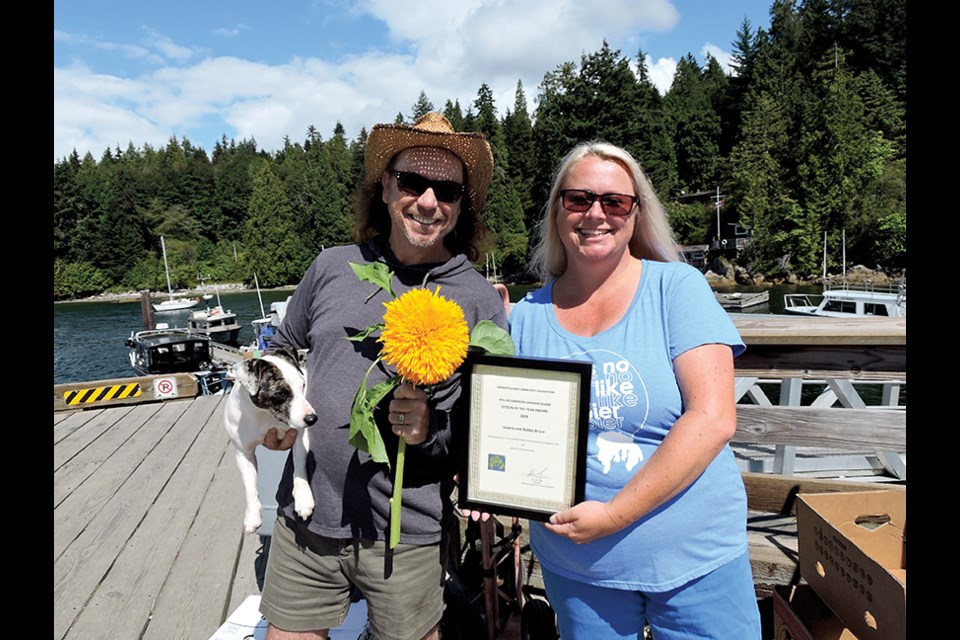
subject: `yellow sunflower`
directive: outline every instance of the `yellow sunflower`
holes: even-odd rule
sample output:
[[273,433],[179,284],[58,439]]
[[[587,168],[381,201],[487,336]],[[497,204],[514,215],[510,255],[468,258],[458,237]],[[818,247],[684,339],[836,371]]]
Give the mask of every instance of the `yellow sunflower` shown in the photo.
[[419,386],[435,384],[450,377],[463,361],[466,356],[469,340],[469,330],[462,308],[455,302],[439,296],[439,286],[435,292],[424,289],[413,289],[385,304],[386,309],[383,329],[379,340],[383,345],[381,356],[384,362],[394,367],[401,377]]

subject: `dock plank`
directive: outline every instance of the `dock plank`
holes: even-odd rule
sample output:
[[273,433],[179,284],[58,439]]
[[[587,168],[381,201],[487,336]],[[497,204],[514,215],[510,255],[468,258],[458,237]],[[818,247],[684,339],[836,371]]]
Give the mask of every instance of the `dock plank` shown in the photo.
[[[63,638],[112,570],[119,557],[156,503],[159,495],[171,480],[179,477],[178,468],[197,438],[197,412],[210,411],[201,405],[193,405],[189,400],[165,403],[148,429],[139,429],[129,442],[149,439],[138,435],[150,436],[154,446],[133,448],[135,456],[125,447],[102,465],[106,479],[103,491],[96,489],[97,482],[86,482],[64,502],[55,514],[54,615],[55,638]],[[60,516],[69,502],[72,522]],[[153,537],[150,542],[140,542],[149,548],[158,543]],[[161,548],[168,549],[171,541],[163,540]],[[176,511],[180,505],[174,505],[171,510]],[[204,492],[207,485],[198,485]],[[183,502],[187,496],[181,496],[179,502]],[[65,528],[70,535],[62,535]],[[78,531],[77,523],[84,524]]]
[[[54,556],[55,562],[70,544],[87,528],[91,520],[97,516],[108,503],[114,502],[122,487],[132,482],[142,482],[141,476],[162,464],[166,461],[151,457],[152,463],[139,474],[141,464],[158,445],[163,442],[168,431],[175,426],[181,416],[189,408],[189,403],[180,402],[162,405],[164,410],[153,416],[148,428],[144,428],[144,422],[135,423],[137,419],[143,416],[143,412],[125,413],[123,417],[130,420],[125,427],[123,419],[116,423],[115,431],[127,434],[119,449],[113,449],[111,441],[105,440],[100,444],[109,449],[109,455],[100,455],[97,447],[90,448],[89,455],[103,460],[95,471],[96,479],[78,484],[54,506],[57,525],[54,543]],[[55,474],[55,495],[61,494]]]
[[[162,593],[157,601],[153,619],[143,636],[143,640],[166,640],[170,638],[208,638],[230,613],[229,605],[232,595],[232,582],[239,558],[244,536],[242,528],[244,499],[242,487],[231,450],[227,451],[227,437],[222,435],[222,454],[214,476],[210,479],[210,489],[198,510]],[[203,591],[194,591],[194,584],[207,585]],[[193,591],[194,597],[184,599],[181,594]]]
[[[265,563],[270,536],[246,535],[243,540],[239,555],[234,578],[233,587],[227,611],[234,611],[250,595],[260,595],[260,589],[257,574],[258,566]],[[241,482],[237,473],[237,482]]]
[[[115,455],[120,449],[128,444],[134,433],[150,422],[157,412],[158,405],[144,405],[129,411],[109,412],[88,423],[74,432],[69,444],[56,449],[54,476],[54,505],[55,509],[92,475],[102,468],[103,463]],[[69,510],[61,511],[61,517],[67,517]],[[120,426],[126,420],[129,426],[125,428]],[[149,437],[143,446],[150,446]],[[103,490],[99,485],[96,490]],[[123,475],[122,469],[119,476]]]
[[55,445],[62,440],[70,436],[73,431],[81,427],[100,413],[93,411],[83,411],[73,410],[75,411],[54,412],[54,418],[53,441]]

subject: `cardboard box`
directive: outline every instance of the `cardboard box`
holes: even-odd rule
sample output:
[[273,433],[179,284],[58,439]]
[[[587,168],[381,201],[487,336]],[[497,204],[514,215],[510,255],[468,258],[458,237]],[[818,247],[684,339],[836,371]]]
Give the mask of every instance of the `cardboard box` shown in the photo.
[[906,515],[906,491],[879,490],[875,491],[802,494],[798,496],[797,511],[799,562],[802,577],[855,635],[860,640],[906,640],[906,552],[905,537]]
[[773,598],[774,640],[858,640],[854,635],[833,612],[816,594],[809,585],[775,587]]

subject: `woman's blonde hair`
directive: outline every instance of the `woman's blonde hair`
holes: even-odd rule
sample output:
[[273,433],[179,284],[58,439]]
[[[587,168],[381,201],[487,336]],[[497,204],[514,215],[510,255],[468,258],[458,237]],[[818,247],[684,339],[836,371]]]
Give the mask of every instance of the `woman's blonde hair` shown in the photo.
[[532,256],[530,268],[544,282],[563,273],[567,267],[567,258],[556,224],[562,205],[559,193],[568,174],[577,163],[588,157],[596,157],[603,160],[616,162],[622,166],[631,178],[638,201],[638,211],[633,234],[629,243],[631,256],[665,262],[681,260],[674,234],[670,226],[665,213],[650,183],[637,162],[629,152],[617,146],[601,141],[591,141],[577,145],[561,161],[555,175],[548,200],[544,208],[545,212],[537,224],[538,241]]

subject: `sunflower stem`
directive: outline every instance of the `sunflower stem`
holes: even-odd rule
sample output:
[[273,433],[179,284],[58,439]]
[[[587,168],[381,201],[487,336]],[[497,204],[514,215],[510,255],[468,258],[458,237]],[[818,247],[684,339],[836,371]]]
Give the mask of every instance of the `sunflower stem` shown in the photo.
[[398,447],[394,483],[393,494],[390,500],[390,523],[389,548],[394,549],[399,542],[400,530],[401,500],[406,442],[403,438],[400,438]]

